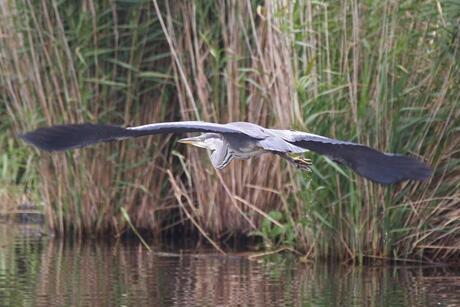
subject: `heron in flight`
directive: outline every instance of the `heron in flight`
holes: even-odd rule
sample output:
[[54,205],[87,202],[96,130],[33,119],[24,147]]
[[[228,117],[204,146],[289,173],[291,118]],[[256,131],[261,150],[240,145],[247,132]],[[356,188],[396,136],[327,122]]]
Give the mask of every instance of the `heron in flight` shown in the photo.
[[431,168],[423,162],[413,157],[389,153],[384,153],[360,144],[338,140],[304,132],[292,130],[269,129],[249,122],[233,122],[225,124],[212,123],[199,121],[172,122],[156,123],[126,128],[119,126],[103,124],[75,124],[59,125],[41,128],[19,135],[23,140],[43,150],[50,151],[59,151],[87,146],[98,143],[157,134],[199,132],[203,133],[198,136],[181,139],[179,142],[188,144],[207,149],[212,165],[217,169],[224,169],[233,159],[246,159],[266,153],[277,154],[300,169],[309,169],[311,161],[300,156],[296,157],[288,154],[299,154],[310,151],[324,155],[334,161],[349,167],[359,175],[378,183],[385,185],[393,184],[406,180],[425,180],[432,174]]

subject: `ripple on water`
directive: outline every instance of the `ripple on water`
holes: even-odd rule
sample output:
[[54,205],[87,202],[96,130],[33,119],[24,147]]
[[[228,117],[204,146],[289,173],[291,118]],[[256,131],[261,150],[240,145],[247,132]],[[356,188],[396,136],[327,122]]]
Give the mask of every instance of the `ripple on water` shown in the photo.
[[147,306],[362,306],[460,306],[460,271],[451,269],[411,267],[357,267],[322,265],[302,265],[286,256],[278,256],[270,262],[251,261],[244,257],[234,256],[222,256],[211,251],[196,251],[192,253],[173,254],[153,252],[149,254],[140,244],[110,243],[104,242],[79,244],[50,239],[15,227],[0,225],[0,305],[11,306]]

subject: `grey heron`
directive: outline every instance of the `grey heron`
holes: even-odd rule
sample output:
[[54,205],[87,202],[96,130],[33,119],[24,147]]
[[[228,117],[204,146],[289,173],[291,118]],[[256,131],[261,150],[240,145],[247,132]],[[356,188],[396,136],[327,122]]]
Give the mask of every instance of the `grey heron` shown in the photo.
[[59,151],[87,146],[98,143],[157,134],[197,132],[202,132],[199,136],[182,139],[178,141],[207,149],[212,165],[218,169],[223,169],[234,159],[246,159],[266,153],[272,153],[280,156],[301,169],[308,169],[310,165],[310,160],[300,157],[290,157],[290,153],[299,154],[310,151],[324,155],[334,161],[349,167],[359,175],[378,183],[385,185],[397,183],[406,180],[424,180],[431,176],[432,170],[428,165],[414,157],[382,152],[361,144],[338,140],[304,132],[292,130],[270,129],[248,122],[233,122],[222,124],[197,121],[181,121],[175,122],[154,123],[140,126],[125,127],[103,124],[75,124],[59,125],[41,128],[19,135],[23,140],[43,150],[50,151]]

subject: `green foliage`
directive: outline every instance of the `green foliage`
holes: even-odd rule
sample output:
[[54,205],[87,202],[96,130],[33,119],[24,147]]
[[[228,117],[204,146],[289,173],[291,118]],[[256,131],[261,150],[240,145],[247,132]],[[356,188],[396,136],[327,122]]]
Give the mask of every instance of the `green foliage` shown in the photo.
[[[148,229],[157,234],[178,224],[187,229],[199,230],[217,239],[243,233],[261,236],[266,247],[291,246],[317,257],[351,258],[361,262],[366,257],[445,259],[457,257],[460,228],[458,205],[460,201],[459,169],[460,83],[458,8],[453,2],[409,1],[311,1],[307,0],[258,2],[195,1],[159,2],[160,17],[151,1],[47,2],[27,2],[16,0],[1,8],[4,17],[0,23],[6,38],[0,59],[0,90],[2,129],[12,132],[0,134],[2,182],[21,185],[33,199],[47,204],[50,226],[58,232],[122,232],[130,228],[124,214],[136,229]],[[146,139],[51,156],[34,152],[11,138],[14,133],[49,124],[82,121],[119,123],[127,125],[178,119],[223,122],[245,120],[273,127],[292,128],[369,145],[382,151],[413,155],[425,160],[435,169],[434,177],[423,183],[404,183],[391,187],[381,187],[358,177],[345,167],[317,155],[308,156],[314,161],[312,174],[301,175],[270,156],[234,164],[222,172],[215,172],[200,152],[173,146],[168,138]],[[270,217],[284,226],[278,227],[254,209],[270,212]]]
[[[446,18],[450,13],[440,16],[433,2],[405,2],[402,8],[399,4],[386,2],[364,3],[315,3],[297,1],[295,18],[297,60],[299,60],[298,79],[298,92],[303,105],[303,123],[316,133],[368,144],[383,151],[410,154],[421,154],[437,169],[433,178],[428,184],[404,184],[393,187],[383,188],[372,185],[346,170],[332,172],[329,164],[314,158],[315,167],[309,190],[301,192],[301,197],[308,206],[307,231],[315,238],[328,238],[311,242],[322,255],[357,257],[381,255],[407,257],[414,255],[430,257],[433,249],[425,251],[418,246],[433,246],[436,256],[450,257],[455,251],[442,253],[442,245],[455,247],[460,229],[454,207],[459,200],[457,177],[452,170],[459,169],[458,159],[453,158],[452,146],[459,146],[459,138],[453,136],[459,124],[459,94],[453,90],[459,79],[460,64],[458,60],[459,38],[455,20]],[[316,17],[312,20],[302,16],[302,4],[311,5]],[[304,24],[313,27],[316,31],[305,31]],[[311,42],[314,46],[306,48],[302,42]],[[446,171],[445,165],[451,165],[450,171]]]
[[272,211],[267,215],[272,219],[280,223],[283,226],[281,227],[275,224],[271,220],[267,219],[263,220],[259,230],[251,232],[249,235],[252,236],[257,236],[261,238],[266,249],[272,249],[277,246],[296,246],[296,241],[295,224],[289,223],[286,217],[286,211],[285,213],[278,211]]

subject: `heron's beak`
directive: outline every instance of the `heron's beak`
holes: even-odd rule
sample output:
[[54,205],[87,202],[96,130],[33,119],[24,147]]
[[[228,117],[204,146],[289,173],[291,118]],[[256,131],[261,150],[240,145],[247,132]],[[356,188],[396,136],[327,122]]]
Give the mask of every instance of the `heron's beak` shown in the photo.
[[201,140],[196,137],[192,137],[188,138],[180,139],[178,141],[179,143],[183,143],[192,145],[203,148],[206,148]]

